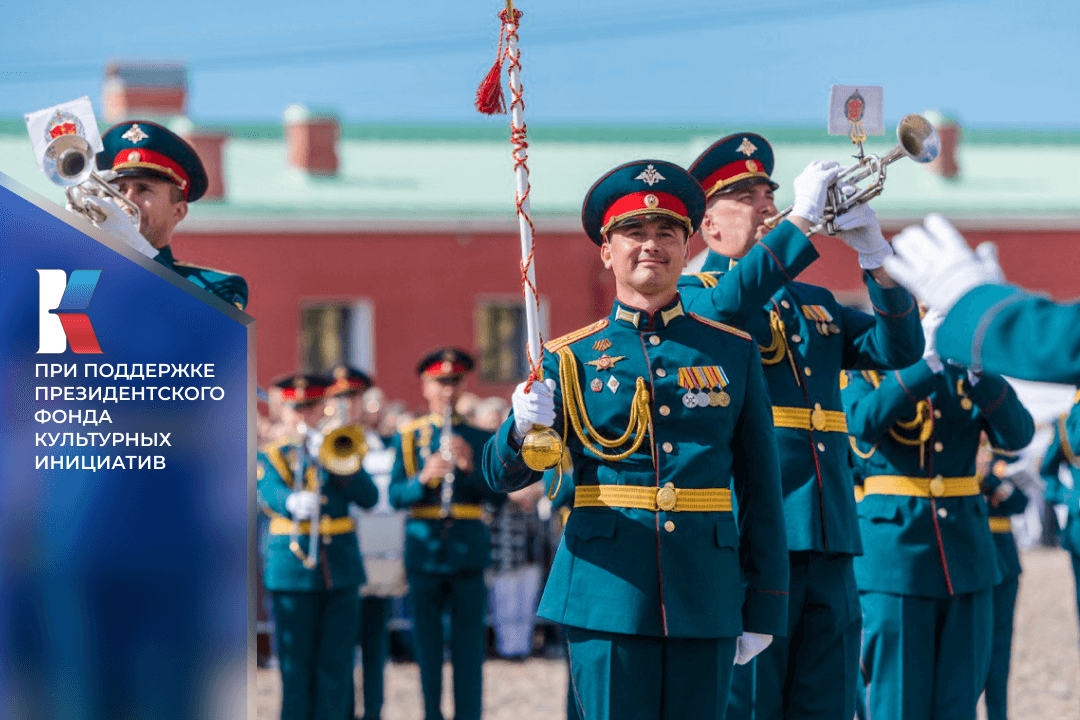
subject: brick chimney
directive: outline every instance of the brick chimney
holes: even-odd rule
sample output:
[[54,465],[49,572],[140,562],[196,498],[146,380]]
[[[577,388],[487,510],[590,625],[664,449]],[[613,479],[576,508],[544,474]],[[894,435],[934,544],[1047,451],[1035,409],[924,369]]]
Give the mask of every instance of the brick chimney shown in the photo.
[[960,171],[958,160],[958,152],[962,137],[961,127],[958,121],[935,110],[930,110],[923,114],[934,126],[940,136],[941,146],[938,157],[927,165],[928,169],[935,174],[949,180],[959,179]]
[[289,105],[284,114],[287,160],[289,165],[312,175],[325,176],[337,175],[339,164],[337,146],[340,135],[340,127],[337,117],[328,113],[314,113],[300,105]]
[[226,132],[198,128],[189,118],[181,117],[169,122],[169,128],[175,132],[192,145],[202,162],[208,177],[208,188],[202,200],[222,200],[225,196],[223,148],[228,136]]
[[184,65],[128,62],[114,62],[106,65],[102,89],[102,104],[104,120],[109,125],[131,118],[143,118],[160,122],[184,114],[187,94],[187,71]]

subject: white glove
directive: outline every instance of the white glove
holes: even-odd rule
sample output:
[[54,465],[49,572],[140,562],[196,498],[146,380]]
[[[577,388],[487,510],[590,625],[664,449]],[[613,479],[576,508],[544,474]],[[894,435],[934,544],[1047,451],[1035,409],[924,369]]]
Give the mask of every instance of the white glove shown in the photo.
[[1055,504],[1053,508],[1058,524],[1060,530],[1064,531],[1068,522],[1069,512],[1069,507],[1065,504]]
[[893,255],[893,250],[882,234],[879,222],[874,211],[864,202],[853,208],[836,219],[837,237],[850,247],[858,252],[860,267],[868,270],[881,267],[885,258]]
[[893,239],[894,256],[885,259],[884,266],[892,278],[909,289],[919,300],[945,315],[968,292],[977,286],[998,282],[999,267],[996,274],[989,261],[979,259],[956,229],[942,215],[932,214],[926,217],[923,225],[909,226]]
[[745,631],[737,640],[736,655],[734,660],[734,664],[743,666],[768,647],[773,640],[773,636],[769,634],[764,634]]
[[316,493],[304,490],[292,492],[287,498],[285,505],[294,520],[307,520],[313,518],[319,509],[320,499]]
[[922,319],[922,327],[925,340],[925,346],[923,358],[933,372],[940,373],[943,369],[943,364],[936,350],[936,333],[945,319],[943,314],[936,309],[930,308]]
[[995,278],[994,282],[1001,284],[1005,283],[1005,277],[998,260],[998,250],[996,244],[991,241],[986,241],[975,247],[975,254],[989,274],[993,274]]
[[993,497],[998,503],[1003,502],[1009,498],[1013,493],[1015,489],[1012,483],[1003,480],[993,492]]
[[554,379],[548,378],[541,383],[537,382],[533,383],[528,394],[524,389],[527,383],[521,383],[515,388],[512,398],[516,437],[520,440],[535,425],[550,427],[554,424],[555,416],[553,395],[556,384]]
[[322,433],[312,429],[307,432],[305,441],[307,454],[312,457],[318,458],[326,436]]
[[[148,257],[152,258],[157,256],[158,252],[140,233],[138,226],[130,216],[126,213],[114,199],[84,193],[77,189],[75,191],[80,197],[83,204],[97,208],[106,215],[106,219],[96,226]],[[69,202],[67,209],[74,210]]]
[[793,186],[795,197],[791,215],[804,218],[812,224],[817,224],[821,222],[826,202],[827,190],[842,169],[838,162],[818,160],[812,162],[794,179]]

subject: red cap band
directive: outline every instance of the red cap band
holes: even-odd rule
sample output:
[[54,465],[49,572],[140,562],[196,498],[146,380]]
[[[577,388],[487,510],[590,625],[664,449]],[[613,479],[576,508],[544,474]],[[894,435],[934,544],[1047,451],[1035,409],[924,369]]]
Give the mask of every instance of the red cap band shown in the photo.
[[143,168],[163,173],[174,181],[183,193],[186,200],[188,196],[189,179],[187,174],[181,166],[163,154],[144,148],[132,148],[119,151],[114,158],[112,170],[119,171],[134,168]]
[[606,211],[601,228],[601,234],[606,235],[610,228],[619,222],[634,216],[653,214],[665,215],[674,218],[687,228],[688,233],[693,232],[686,205],[677,197],[669,193],[659,192],[641,191],[628,194],[615,201]]
[[757,177],[768,179],[768,175],[759,161],[753,159],[741,160],[741,159],[723,166],[711,174],[702,182],[702,186],[706,191],[706,197],[710,197],[725,187],[743,179]]

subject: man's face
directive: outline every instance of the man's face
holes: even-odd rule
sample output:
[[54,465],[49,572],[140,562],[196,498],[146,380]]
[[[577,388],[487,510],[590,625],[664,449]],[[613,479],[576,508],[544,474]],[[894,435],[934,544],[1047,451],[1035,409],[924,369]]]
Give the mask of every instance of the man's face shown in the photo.
[[187,215],[187,202],[181,199],[177,201],[178,193],[177,186],[172,182],[156,178],[137,176],[119,178],[113,183],[117,190],[140,208],[141,218],[139,232],[156,249],[160,249],[170,244],[175,226]]
[[702,233],[711,249],[729,257],[743,258],[754,245],[770,231],[763,221],[777,213],[773,191],[767,183],[756,183],[748,187],[731,192],[718,194],[709,199],[702,223]]
[[314,429],[325,416],[324,405],[322,401],[307,402],[295,403],[290,402],[283,405],[282,412],[283,423],[290,428],[295,428],[301,422]]
[[617,288],[624,287],[644,296],[662,294],[674,289],[688,260],[687,229],[674,220],[666,217],[652,218],[646,217],[632,219],[611,230],[606,241],[601,247],[601,257],[605,267],[613,271]]
[[429,406],[429,411],[433,413],[442,414],[447,406],[454,406],[463,389],[463,378],[435,378],[424,375],[422,379],[422,393]]

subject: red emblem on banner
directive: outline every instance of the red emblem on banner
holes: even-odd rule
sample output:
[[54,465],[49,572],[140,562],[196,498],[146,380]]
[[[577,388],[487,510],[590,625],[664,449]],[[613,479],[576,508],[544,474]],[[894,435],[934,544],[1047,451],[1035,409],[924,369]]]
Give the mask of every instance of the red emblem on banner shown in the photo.
[[861,94],[856,90],[845,102],[846,118],[852,123],[859,123],[863,118],[865,107],[865,101]]

